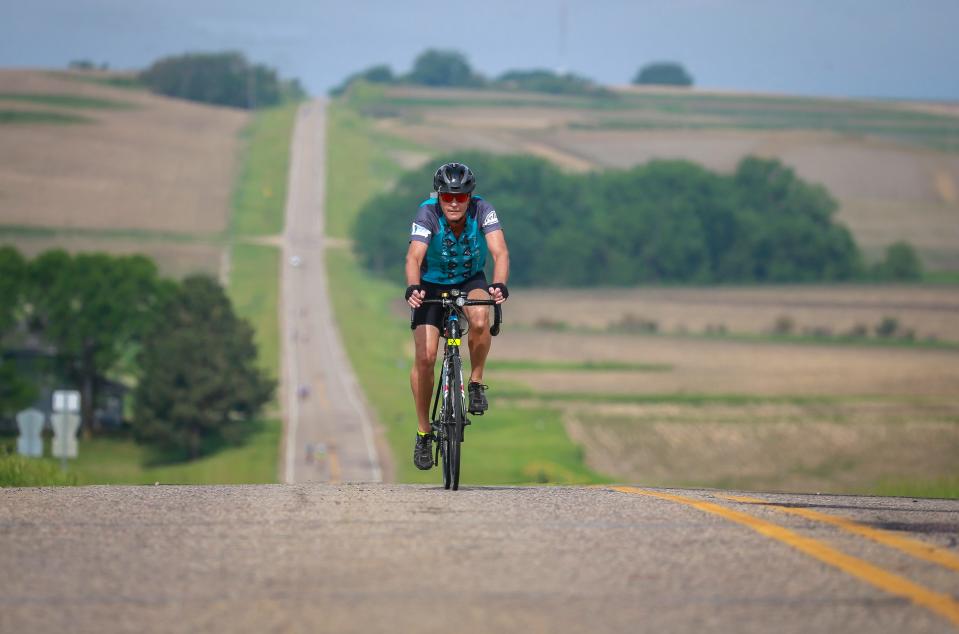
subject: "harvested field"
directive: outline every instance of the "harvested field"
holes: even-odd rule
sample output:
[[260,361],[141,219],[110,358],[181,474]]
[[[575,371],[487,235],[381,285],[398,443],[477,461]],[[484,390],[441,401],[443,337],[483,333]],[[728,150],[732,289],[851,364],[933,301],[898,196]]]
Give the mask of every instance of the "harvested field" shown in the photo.
[[859,492],[876,490],[886,483],[898,481],[927,481],[959,476],[959,408],[950,403],[930,412],[889,404],[854,403],[838,405],[766,405],[730,407],[657,406],[568,408],[565,417],[567,429],[573,439],[584,447],[588,466],[619,479],[648,485],[693,486],[792,491]]
[[846,396],[947,398],[959,393],[959,350],[753,343],[734,341],[656,336],[518,332],[507,328],[494,343],[491,354],[495,359],[551,361],[609,361],[667,365],[671,371],[646,373],[628,372],[505,371],[489,373],[490,382],[497,378],[521,384],[538,393],[642,395],[744,395],[764,397],[823,396],[836,397]]
[[[239,131],[249,120],[249,114],[239,110],[207,106],[98,84],[74,81],[57,75],[35,71],[0,70],[0,94],[19,94],[43,102],[43,109],[91,118],[94,122],[69,125],[4,124],[0,140],[0,224],[60,228],[133,229],[194,234],[221,234],[228,226],[232,191],[240,146]],[[39,104],[19,99],[2,100],[4,110],[39,108]],[[98,99],[128,104],[133,107],[88,107]]]
[[141,254],[153,259],[164,276],[180,278],[192,273],[203,273],[223,279],[224,268],[227,264],[224,259],[228,257],[228,249],[219,245],[200,243],[164,241],[116,237],[103,238],[78,235],[34,236],[5,236],[0,233],[0,245],[10,245],[15,247],[28,257],[33,257],[47,249],[62,248],[72,253],[97,251],[118,255]]
[[812,328],[825,329],[838,336],[860,325],[871,330],[884,316],[897,319],[901,328],[913,330],[917,338],[935,337],[940,340],[959,341],[959,289],[952,286],[785,286],[773,287],[655,288],[580,290],[548,290],[526,289],[512,297],[506,310],[509,323],[530,326],[550,323],[576,328],[605,329],[629,319],[654,321],[660,333],[702,333],[710,327],[721,326],[731,333],[762,334],[770,332],[778,320],[785,317],[792,320],[795,335]]

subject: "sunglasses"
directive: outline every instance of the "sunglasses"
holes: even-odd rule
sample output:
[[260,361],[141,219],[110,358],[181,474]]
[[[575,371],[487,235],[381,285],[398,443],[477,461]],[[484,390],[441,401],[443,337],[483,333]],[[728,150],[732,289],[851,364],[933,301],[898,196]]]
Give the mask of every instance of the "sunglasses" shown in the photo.
[[439,196],[442,202],[449,203],[453,202],[454,200],[459,203],[464,203],[469,200],[471,195],[468,193],[440,193]]

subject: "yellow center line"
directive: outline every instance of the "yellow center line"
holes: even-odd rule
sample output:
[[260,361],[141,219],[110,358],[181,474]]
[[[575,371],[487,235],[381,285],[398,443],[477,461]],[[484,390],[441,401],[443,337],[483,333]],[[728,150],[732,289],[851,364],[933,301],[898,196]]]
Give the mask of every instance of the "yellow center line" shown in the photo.
[[837,526],[849,532],[856,534],[901,551],[914,557],[940,565],[959,572],[959,558],[947,550],[887,531],[870,527],[842,517],[832,515],[809,509],[784,506],[765,500],[748,496],[722,495],[720,497],[734,501],[752,504],[759,504],[778,511]]
[[327,444],[327,454],[330,483],[336,484],[340,482],[341,474],[341,469],[335,445],[332,443]]
[[820,541],[806,537],[778,525],[717,504],[666,493],[624,486],[618,486],[611,489],[624,493],[649,496],[684,504],[746,526],[765,536],[782,542],[828,565],[839,569],[886,592],[906,598],[943,616],[955,625],[959,626],[959,603],[948,595],[933,591],[863,560],[841,552]]

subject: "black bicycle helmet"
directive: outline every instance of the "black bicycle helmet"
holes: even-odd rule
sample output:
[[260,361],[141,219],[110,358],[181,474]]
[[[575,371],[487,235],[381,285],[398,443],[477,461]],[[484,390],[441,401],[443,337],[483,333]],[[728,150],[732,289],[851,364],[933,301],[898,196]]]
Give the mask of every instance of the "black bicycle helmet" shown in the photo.
[[471,193],[475,188],[476,182],[474,174],[467,165],[461,163],[451,162],[443,165],[435,171],[433,182],[433,189],[439,193]]

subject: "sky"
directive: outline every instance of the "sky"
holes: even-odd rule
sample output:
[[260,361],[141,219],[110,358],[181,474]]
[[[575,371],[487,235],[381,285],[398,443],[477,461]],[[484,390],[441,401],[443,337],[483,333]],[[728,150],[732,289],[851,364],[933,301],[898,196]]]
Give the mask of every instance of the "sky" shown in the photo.
[[283,77],[297,77],[312,94],[323,94],[349,74],[375,64],[388,64],[398,73],[408,72],[416,56],[429,47],[464,52],[474,69],[490,77],[511,69],[545,68],[575,72],[605,84],[628,84],[641,65],[660,60],[679,61],[693,75],[697,87],[821,96],[959,100],[959,0],[484,0],[448,2],[416,0],[357,0],[334,2],[311,0],[0,0],[0,67],[64,68],[70,60],[87,59],[118,69],[140,69],[163,56],[197,51],[242,50],[251,60],[277,68]]

